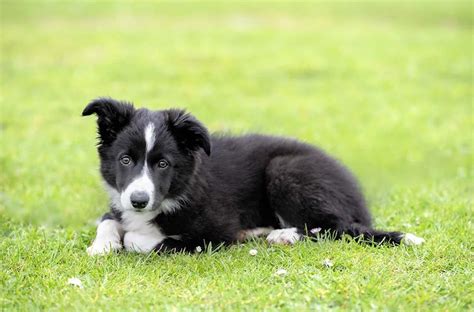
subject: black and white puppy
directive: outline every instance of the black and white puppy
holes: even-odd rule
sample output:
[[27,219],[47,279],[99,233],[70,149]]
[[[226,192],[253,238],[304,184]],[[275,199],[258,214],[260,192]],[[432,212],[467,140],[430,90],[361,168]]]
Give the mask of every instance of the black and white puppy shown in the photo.
[[318,231],[331,232],[337,238],[345,234],[375,243],[392,243],[422,244],[423,239],[410,234],[374,230],[371,225],[371,218],[363,196],[356,181],[346,168],[316,147],[290,139],[259,135],[249,135],[237,137],[209,135],[208,130],[196,118],[182,110],[174,109],[155,111],[134,108],[131,104],[107,98],[100,98],[87,105],[82,116],[97,114],[98,123],[100,170],[110,197],[110,211],[104,215],[98,227],[96,239],[87,250],[91,256],[121,249],[138,252],[165,251],[193,251],[210,243],[214,245],[229,244],[265,234],[269,243],[294,244],[305,235],[315,237]]

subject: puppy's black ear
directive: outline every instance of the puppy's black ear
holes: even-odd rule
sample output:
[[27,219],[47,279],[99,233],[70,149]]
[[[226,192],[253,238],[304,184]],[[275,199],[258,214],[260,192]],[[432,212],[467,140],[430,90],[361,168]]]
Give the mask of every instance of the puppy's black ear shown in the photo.
[[209,157],[211,149],[209,133],[206,127],[193,116],[183,110],[176,109],[166,110],[168,127],[171,132],[180,145],[192,151],[196,151],[201,147]]
[[89,103],[82,112],[82,116],[87,116],[95,113],[98,117],[97,121],[98,127],[99,141],[100,139],[99,145],[107,145],[112,143],[116,138],[118,133],[129,123],[135,112],[135,110],[132,104],[115,100],[110,98],[98,98]]

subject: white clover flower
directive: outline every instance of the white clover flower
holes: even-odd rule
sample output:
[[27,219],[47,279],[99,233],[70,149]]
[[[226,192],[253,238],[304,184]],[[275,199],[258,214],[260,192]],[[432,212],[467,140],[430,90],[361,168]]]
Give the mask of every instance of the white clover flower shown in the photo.
[[283,276],[288,274],[288,272],[284,269],[278,269],[275,274],[279,276]]
[[319,227],[315,228],[314,228],[309,231],[313,234],[316,234],[320,232],[322,229]]
[[195,249],[195,250],[197,253],[201,253],[202,251],[202,250],[201,246],[197,246]]
[[333,262],[329,259],[324,259],[322,263],[325,267],[331,267],[333,266]]
[[83,285],[80,279],[75,277],[71,278],[69,278],[67,282],[68,282],[68,284],[78,287],[82,289],[83,287]]
[[256,249],[251,249],[249,252],[250,255],[252,256],[256,256],[258,252]]

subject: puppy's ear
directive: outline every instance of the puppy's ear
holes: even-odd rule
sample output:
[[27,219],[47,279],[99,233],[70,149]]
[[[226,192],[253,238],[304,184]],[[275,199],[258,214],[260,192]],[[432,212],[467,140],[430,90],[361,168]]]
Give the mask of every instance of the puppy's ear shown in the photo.
[[210,155],[211,149],[209,133],[206,127],[193,116],[183,110],[176,109],[166,110],[168,127],[175,138],[182,146],[192,151],[196,151],[201,147],[209,157]]
[[98,98],[89,103],[82,112],[82,116],[87,116],[95,113],[98,117],[97,121],[99,138],[99,145],[107,145],[112,143],[116,138],[119,132],[129,123],[135,112],[135,110],[132,104],[115,100],[110,98]]

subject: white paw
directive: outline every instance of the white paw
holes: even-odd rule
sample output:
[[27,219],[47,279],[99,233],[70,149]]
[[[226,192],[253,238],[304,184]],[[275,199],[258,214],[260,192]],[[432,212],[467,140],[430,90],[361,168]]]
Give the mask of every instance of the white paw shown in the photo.
[[126,250],[130,252],[147,253],[153,250],[164,238],[164,237],[160,235],[156,235],[155,233],[150,233],[144,234],[136,232],[126,232],[124,238],[124,246]]
[[243,230],[242,230],[239,235],[242,241],[247,240],[253,238],[257,238],[262,236],[266,236],[271,233],[274,229],[273,227],[259,227],[251,229]]
[[111,241],[95,240],[91,246],[87,248],[87,252],[89,256],[105,255],[113,251],[121,250],[123,247],[120,241]]
[[267,236],[266,240],[270,243],[274,244],[278,244],[293,245],[294,244],[301,239],[301,234],[297,233],[297,229],[295,228],[288,228],[284,229],[279,229],[271,231],[269,235]]
[[403,235],[402,242],[406,245],[411,246],[416,245],[420,245],[424,243],[425,241],[424,239],[415,235],[410,233],[407,233]]

